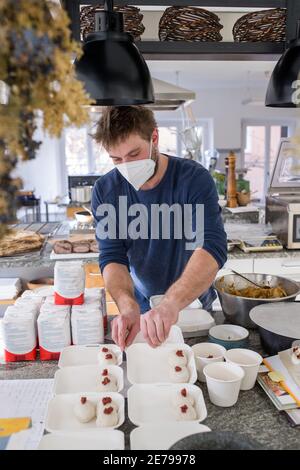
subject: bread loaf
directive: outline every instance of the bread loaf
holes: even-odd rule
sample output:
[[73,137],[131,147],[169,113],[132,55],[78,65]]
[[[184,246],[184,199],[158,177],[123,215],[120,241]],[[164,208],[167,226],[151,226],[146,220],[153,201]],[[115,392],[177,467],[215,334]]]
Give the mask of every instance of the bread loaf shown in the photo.
[[72,253],[72,243],[67,240],[63,240],[55,242],[53,249],[56,254],[68,254]]
[[33,251],[38,249],[42,247],[44,241],[44,237],[34,232],[30,231],[13,231],[1,239],[0,244],[0,256],[10,256]]
[[90,251],[96,253],[100,252],[99,251],[98,244],[96,240],[92,240],[94,241],[90,241],[89,245],[90,247]]
[[90,246],[88,242],[86,241],[75,241],[77,242],[72,242],[73,248],[73,252],[76,253],[88,253],[90,250]]

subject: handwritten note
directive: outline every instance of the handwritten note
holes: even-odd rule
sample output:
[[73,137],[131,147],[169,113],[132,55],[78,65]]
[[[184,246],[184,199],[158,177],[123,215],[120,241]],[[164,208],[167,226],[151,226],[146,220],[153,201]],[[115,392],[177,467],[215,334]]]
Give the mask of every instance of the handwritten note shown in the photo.
[[37,448],[43,434],[48,402],[52,398],[54,379],[40,379],[38,380],[4,380],[0,381],[0,418],[30,417],[32,421],[32,428],[27,433],[27,438],[23,445],[24,450],[32,450]]

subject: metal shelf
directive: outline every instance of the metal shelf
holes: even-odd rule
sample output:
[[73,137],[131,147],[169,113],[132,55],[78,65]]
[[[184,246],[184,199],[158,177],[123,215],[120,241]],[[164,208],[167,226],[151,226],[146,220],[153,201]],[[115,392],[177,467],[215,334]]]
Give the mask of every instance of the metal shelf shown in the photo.
[[277,61],[285,49],[285,43],[277,42],[279,43],[248,43],[226,42],[192,42],[176,41],[172,42],[164,41],[139,41],[135,43],[146,60],[265,60],[270,60]]
[[[115,4],[121,5],[122,4],[128,4],[136,6],[171,6],[175,5],[188,6],[213,7],[221,7],[228,8],[232,7],[237,8],[285,8],[287,5],[287,0],[134,0],[130,1],[122,0],[115,0]],[[82,5],[95,5],[103,3],[103,0],[72,0],[72,3]],[[62,3],[69,3],[66,1],[62,0]]]
[[[146,60],[278,60],[280,56],[285,50],[285,43],[271,43],[265,42],[253,43],[217,42],[194,42],[196,43],[178,41],[172,42],[148,41],[141,41],[136,44]],[[296,37],[296,33],[297,19],[300,19],[300,0],[189,0],[115,0],[115,4],[129,4],[139,6],[167,6],[178,5],[210,7],[265,8],[273,8],[280,7],[287,8],[287,20],[286,37],[288,41]],[[80,5],[90,4],[91,5],[103,3],[103,0],[61,0],[62,4],[69,14],[71,21],[71,29],[73,37],[77,40],[80,40]]]

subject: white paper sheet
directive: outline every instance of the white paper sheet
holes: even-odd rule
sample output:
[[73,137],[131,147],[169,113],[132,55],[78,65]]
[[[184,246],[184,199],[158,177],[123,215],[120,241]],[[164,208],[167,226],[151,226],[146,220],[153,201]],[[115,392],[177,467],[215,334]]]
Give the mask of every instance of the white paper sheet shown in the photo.
[[0,418],[30,417],[32,421],[32,427],[24,444],[24,450],[32,450],[37,448],[44,432],[44,425],[48,403],[53,393],[54,379],[40,379],[36,380],[4,380],[0,381]]

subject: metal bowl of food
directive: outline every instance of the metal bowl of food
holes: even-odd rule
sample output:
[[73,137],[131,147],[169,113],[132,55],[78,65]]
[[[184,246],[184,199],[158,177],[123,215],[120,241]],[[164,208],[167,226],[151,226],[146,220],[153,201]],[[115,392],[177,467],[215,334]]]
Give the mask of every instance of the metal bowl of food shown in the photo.
[[294,301],[296,297],[300,294],[300,287],[298,283],[292,280],[282,277],[266,274],[243,274],[243,276],[263,287],[260,293],[254,285],[235,274],[228,274],[217,279],[214,283],[214,287],[217,292],[225,318],[231,323],[239,325],[248,328],[257,328],[256,324],[250,319],[249,314],[252,308],[258,305],[274,302],[290,301]]

